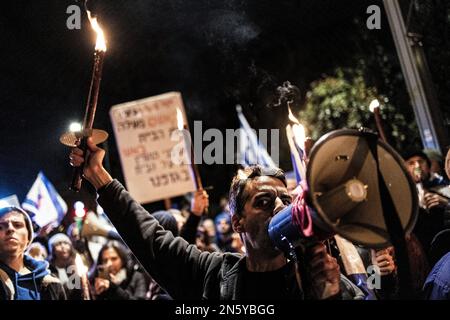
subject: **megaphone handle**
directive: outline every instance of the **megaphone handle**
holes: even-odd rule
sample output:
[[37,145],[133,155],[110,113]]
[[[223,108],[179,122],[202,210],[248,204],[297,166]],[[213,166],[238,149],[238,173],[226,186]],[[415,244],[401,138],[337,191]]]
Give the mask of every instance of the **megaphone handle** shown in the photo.
[[[304,291],[306,298],[321,299],[321,300],[336,296],[336,292],[332,291],[333,286],[332,282],[325,281],[323,287],[319,288],[314,288],[312,279],[310,275],[309,269],[307,265],[306,259],[299,259],[297,262],[297,266],[296,271],[298,276],[297,277],[297,281],[299,282],[299,286]],[[327,251],[331,250],[330,245],[328,240],[324,241],[308,241],[303,249],[305,253],[311,248],[320,243],[327,245]],[[310,297],[311,294],[315,297]],[[298,272],[301,276],[301,278],[298,274]]]

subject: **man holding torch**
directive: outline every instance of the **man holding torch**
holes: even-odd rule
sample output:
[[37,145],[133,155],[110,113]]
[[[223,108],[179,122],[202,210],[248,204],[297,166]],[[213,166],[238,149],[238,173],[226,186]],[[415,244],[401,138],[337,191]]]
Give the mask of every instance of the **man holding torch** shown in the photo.
[[[266,169],[259,166],[252,166],[234,177],[230,191],[230,206],[234,230],[240,234],[246,248],[246,254],[218,253],[201,252],[197,247],[163,229],[156,220],[138,203],[134,200],[120,183],[112,178],[102,165],[105,152],[88,139],[87,143],[90,154],[84,166],[83,175],[96,189],[99,195],[99,202],[127,244],[156,281],[175,299],[211,299],[215,300],[268,299],[304,299],[339,298],[352,299],[356,297],[361,298],[359,289],[350,285],[342,285],[342,279],[336,260],[327,254],[325,246],[319,245],[312,249],[307,261],[308,269],[303,271],[312,281],[311,292],[305,292],[297,278],[298,273],[293,262],[286,259],[283,253],[276,248],[269,239],[267,228],[270,219],[292,201],[287,191],[284,173],[279,169]],[[72,166],[78,167],[84,163],[84,155],[82,149],[74,148],[70,156]],[[326,288],[330,294],[325,297],[321,294],[326,283],[332,284]]]

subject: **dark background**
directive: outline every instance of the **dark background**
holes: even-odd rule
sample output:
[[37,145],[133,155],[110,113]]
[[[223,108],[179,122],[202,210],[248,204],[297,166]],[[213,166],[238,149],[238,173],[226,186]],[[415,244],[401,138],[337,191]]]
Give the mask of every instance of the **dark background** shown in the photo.
[[[276,0],[117,0],[113,1],[95,1],[93,7],[106,34],[108,49],[104,66],[95,126],[108,131],[109,166],[113,176],[122,180],[121,169],[108,113],[110,106],[170,91],[180,91],[183,96],[190,127],[194,120],[203,120],[203,128],[235,128],[239,126],[235,111],[235,104],[240,103],[251,126],[255,128],[284,128],[287,119],[285,109],[267,107],[273,99],[276,87],[288,80],[299,87],[303,95],[312,81],[339,66],[348,66],[354,63],[355,55],[372,57],[371,44],[374,40],[383,46],[400,74],[400,69],[390,31],[381,1],[351,0]],[[77,199],[94,199],[93,194],[86,191],[77,194],[67,191],[72,172],[68,162],[69,149],[59,143],[58,139],[72,121],[82,121],[91,73],[95,36],[82,9],[82,25],[80,30],[69,30],[66,26],[68,5],[82,3],[72,0],[42,0],[28,1],[16,0],[2,5],[0,25],[2,49],[0,53],[0,104],[1,108],[0,143],[0,198],[12,194],[17,194],[21,202],[34,181],[39,170],[43,171],[70,205]],[[212,200],[227,192],[235,166],[222,165],[202,166],[200,170],[205,185],[213,185]],[[366,30],[367,7],[373,4],[380,5],[383,17],[381,30]],[[291,170],[290,159],[283,131],[279,130],[282,139],[281,168]],[[408,101],[406,88],[398,88],[404,101]]]

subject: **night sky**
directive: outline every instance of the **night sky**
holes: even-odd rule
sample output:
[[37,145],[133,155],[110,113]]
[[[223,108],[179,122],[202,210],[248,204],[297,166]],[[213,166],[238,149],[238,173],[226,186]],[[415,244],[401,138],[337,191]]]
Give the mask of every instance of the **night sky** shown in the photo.
[[[105,31],[108,43],[95,126],[109,132],[109,161],[112,175],[122,180],[120,165],[108,112],[112,105],[172,91],[180,91],[184,99],[187,115],[191,127],[194,120],[203,120],[203,128],[238,128],[238,122],[235,112],[235,104],[240,102],[251,125],[255,128],[284,128],[286,117],[285,111],[266,107],[272,101],[276,87],[288,79],[305,93],[310,82],[339,66],[348,64],[350,54],[359,47],[347,35],[355,32],[355,28],[365,28],[366,8],[371,4],[382,5],[381,1],[257,0],[130,0],[98,1],[93,6]],[[32,184],[39,170],[43,171],[69,203],[87,194],[73,194],[68,189],[72,171],[68,163],[68,148],[60,144],[58,139],[72,121],[81,121],[84,113],[92,67],[95,36],[82,9],[82,25],[80,30],[70,30],[66,28],[67,6],[81,2],[65,0],[42,0],[26,1],[16,0],[3,5],[0,22],[2,47],[0,61],[1,80],[0,198],[12,194],[17,194],[21,202]],[[205,166],[199,167],[205,185],[215,185],[213,199],[228,191],[229,183],[235,167],[223,165]],[[374,35],[384,37],[393,47],[388,25],[384,23],[382,31],[374,31]],[[291,170],[289,154],[281,154],[281,167]],[[359,18],[360,24],[355,24],[354,18]]]

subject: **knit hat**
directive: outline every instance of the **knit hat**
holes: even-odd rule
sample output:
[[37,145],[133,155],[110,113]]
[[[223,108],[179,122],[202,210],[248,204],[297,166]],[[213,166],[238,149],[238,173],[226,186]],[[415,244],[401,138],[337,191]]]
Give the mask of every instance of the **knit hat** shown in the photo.
[[157,211],[152,214],[153,217],[158,220],[159,224],[166,230],[171,231],[174,236],[178,236],[179,234],[178,226],[177,222],[175,218],[171,213],[167,211],[161,210],[162,211]]
[[216,226],[223,220],[227,220],[225,221],[229,224],[231,224],[231,218],[230,214],[229,214],[225,212],[221,212],[216,216],[214,221]]
[[61,242],[64,242],[70,244],[72,247],[72,242],[68,236],[66,234],[62,233],[58,233],[54,235],[48,240],[49,254],[52,255],[53,251],[55,245]]
[[430,168],[431,166],[431,162],[427,154],[424,152],[420,150],[416,149],[407,149],[402,155],[403,159],[406,161],[411,158],[415,156],[417,156],[423,158],[427,163]]
[[11,212],[16,212],[22,214],[24,217],[25,222],[28,233],[28,239],[27,248],[33,240],[34,237],[33,226],[31,219],[29,215],[26,211],[19,207],[13,206],[8,206],[6,207],[0,208],[0,218],[7,214]]

